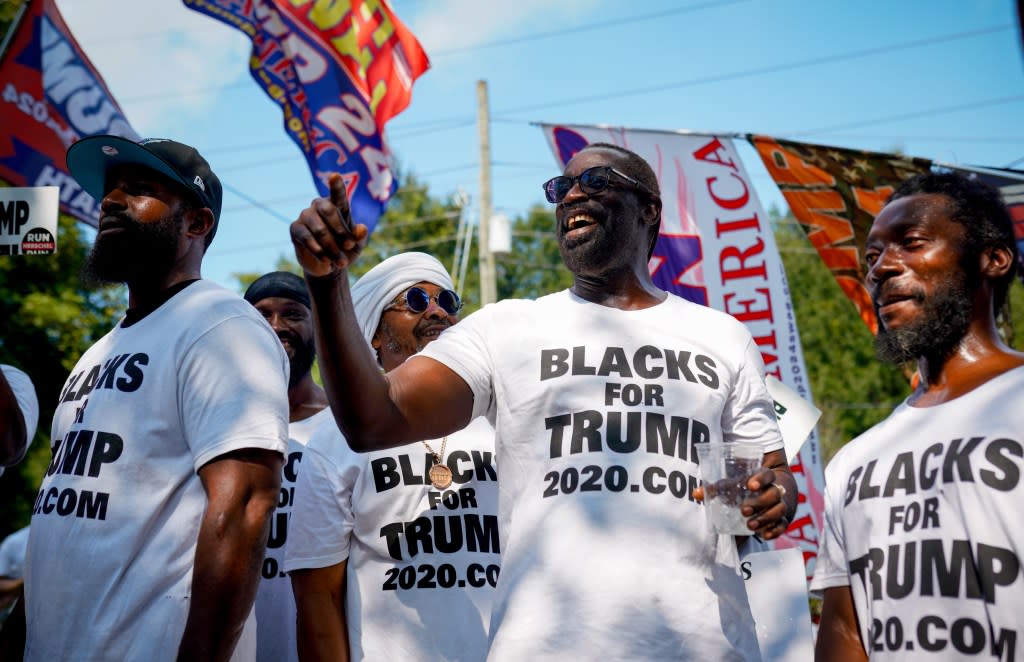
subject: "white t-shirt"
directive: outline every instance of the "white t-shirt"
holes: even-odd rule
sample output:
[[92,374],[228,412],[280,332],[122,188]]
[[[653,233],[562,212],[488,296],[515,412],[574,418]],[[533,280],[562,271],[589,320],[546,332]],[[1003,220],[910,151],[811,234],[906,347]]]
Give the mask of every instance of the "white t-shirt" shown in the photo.
[[[497,472],[494,457],[494,430],[481,417],[461,431],[448,436],[444,460],[453,473],[453,484],[442,492],[434,488],[426,477],[432,463],[427,449],[419,442],[384,451],[361,454],[351,451],[333,421],[319,428],[308,444],[299,475],[285,565],[286,570],[328,567],[347,560],[346,614],[352,659],[436,662],[443,660],[482,661],[487,651],[487,629],[493,592],[500,569],[500,547],[497,517]],[[436,439],[427,443],[440,454],[442,441]]]
[[960,397],[937,406],[918,408],[902,404],[886,419],[843,447],[826,467],[825,530],[812,590],[849,585],[858,617],[861,639],[872,660],[1022,659],[1024,648],[1024,574],[1021,567],[1024,545],[1022,468],[1024,461],[1024,366],[1005,373]]
[[84,353],[63,388],[52,425],[52,459],[34,504],[26,563],[27,660],[174,660],[188,616],[197,535],[208,500],[197,470],[223,454],[245,448],[286,452],[288,361],[278,339],[254,308],[235,294],[208,281],[195,281],[131,327],[117,326]]
[[565,290],[534,301],[502,301],[469,316],[409,361],[427,355],[447,365],[463,378],[475,394],[474,415],[491,409],[496,418],[498,462],[502,469],[500,527],[503,545],[502,571],[492,615],[491,660],[576,660],[759,659],[759,649],[732,538],[709,534],[702,506],[689,497],[699,482],[693,444],[708,441],[763,441],[766,452],[783,446],[763,377],[763,363],[748,331],[736,319],[669,294],[662,304],[642,310],[626,311],[589,303]]
[[[19,369],[5,364],[0,364],[0,368],[14,395],[23,417],[26,430],[26,437],[21,453],[11,465],[21,460],[35,434],[39,415],[39,405],[34,386],[28,375]],[[0,467],[0,476],[4,471],[4,467]]]
[[266,554],[261,570],[261,578],[255,602],[257,625],[257,662],[294,662],[298,660],[296,640],[296,609],[290,580],[284,571],[285,546],[287,541],[297,476],[302,467],[302,460],[305,447],[315,430],[322,424],[335,425],[329,408],[325,408],[312,416],[289,424],[288,454],[283,468],[280,495],[271,525]]
[[29,527],[26,526],[7,536],[0,545],[0,577],[19,579],[23,577],[24,571],[24,562],[29,531]]

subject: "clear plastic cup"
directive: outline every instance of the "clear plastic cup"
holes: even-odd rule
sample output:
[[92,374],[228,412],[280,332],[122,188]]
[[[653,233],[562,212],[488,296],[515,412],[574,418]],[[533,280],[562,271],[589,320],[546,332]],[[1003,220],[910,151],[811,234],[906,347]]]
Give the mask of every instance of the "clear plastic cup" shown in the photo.
[[703,484],[705,510],[710,528],[719,534],[751,535],[752,531],[747,526],[747,518],[741,512],[741,504],[754,493],[746,487],[749,478],[761,469],[764,453],[762,444],[755,442],[741,442],[719,443],[708,442],[695,445]]

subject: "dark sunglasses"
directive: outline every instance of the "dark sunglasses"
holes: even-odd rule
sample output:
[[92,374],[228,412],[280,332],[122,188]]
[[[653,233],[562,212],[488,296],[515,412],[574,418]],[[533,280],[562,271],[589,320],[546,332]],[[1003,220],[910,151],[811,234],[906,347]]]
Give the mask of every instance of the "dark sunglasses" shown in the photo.
[[425,312],[428,308],[431,300],[435,301],[441,309],[450,315],[456,315],[464,304],[457,293],[449,289],[441,290],[436,297],[432,297],[422,288],[415,286],[408,289],[401,298],[386,307],[385,311],[404,305],[405,308],[414,313],[419,314]]
[[555,177],[544,183],[542,187],[548,202],[555,204],[560,203],[578,181],[581,192],[589,195],[597,194],[612,185],[612,179],[613,175],[634,190],[640,191],[653,197],[655,194],[637,180],[609,166],[595,166],[585,170],[575,177],[563,175]]

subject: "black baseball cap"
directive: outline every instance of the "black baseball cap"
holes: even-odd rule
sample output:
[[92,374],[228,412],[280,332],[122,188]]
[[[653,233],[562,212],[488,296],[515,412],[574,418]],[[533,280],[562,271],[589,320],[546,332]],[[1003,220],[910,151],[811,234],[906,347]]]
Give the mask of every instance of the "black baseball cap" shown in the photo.
[[182,185],[198,199],[202,205],[212,211],[215,220],[211,235],[216,232],[222,203],[222,185],[206,161],[195,148],[169,139],[149,138],[137,142],[114,135],[97,135],[84,138],[76,142],[68,149],[66,157],[69,172],[84,190],[99,202],[103,198],[107,174],[112,167],[120,165],[140,165],[155,171]]

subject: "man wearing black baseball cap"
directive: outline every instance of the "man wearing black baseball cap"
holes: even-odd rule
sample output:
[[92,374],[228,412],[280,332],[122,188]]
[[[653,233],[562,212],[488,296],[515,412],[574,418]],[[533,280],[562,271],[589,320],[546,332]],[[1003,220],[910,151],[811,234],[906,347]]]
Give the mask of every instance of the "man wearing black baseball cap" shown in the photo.
[[75,143],[67,154],[68,169],[85,191],[101,201],[98,233],[85,270],[94,282],[126,283],[130,297],[124,319],[82,356],[65,385],[53,420],[52,460],[34,505],[26,571],[27,660],[92,659],[201,659],[255,658],[255,622],[252,611],[271,513],[278,497],[288,424],[288,360],[275,334],[252,306],[233,293],[200,277],[202,258],[216,228],[221,205],[221,184],[197,150],[171,140],[151,139],[137,143],[114,136],[94,136]]

